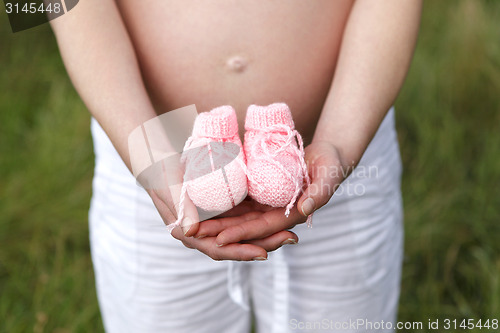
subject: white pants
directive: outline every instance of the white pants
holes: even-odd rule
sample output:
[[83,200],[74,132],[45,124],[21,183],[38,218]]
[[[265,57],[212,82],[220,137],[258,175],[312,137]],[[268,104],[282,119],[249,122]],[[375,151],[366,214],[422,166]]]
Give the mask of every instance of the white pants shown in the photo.
[[96,120],[92,120],[92,132],[94,139],[96,163],[90,214],[90,238],[99,301],[105,327],[108,332],[185,332],[230,333],[249,332],[253,323],[257,332],[317,332],[330,331],[353,332],[371,331],[384,332],[391,329],[373,329],[382,322],[395,324],[399,293],[402,256],[402,207],[400,189],[401,164],[394,123],[394,110],[391,109],[353,174],[345,181],[327,205],[314,214],[312,229],[303,224],[293,228],[299,237],[299,244],[285,246],[269,254],[269,260],[264,262],[244,262],[214,261],[198,251],[186,248],[169,234],[147,193],[138,186]]

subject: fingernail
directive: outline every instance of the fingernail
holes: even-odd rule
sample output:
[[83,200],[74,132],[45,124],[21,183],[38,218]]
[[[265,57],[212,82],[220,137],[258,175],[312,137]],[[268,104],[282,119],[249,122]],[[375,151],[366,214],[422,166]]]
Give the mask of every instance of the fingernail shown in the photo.
[[198,239],[201,239],[207,237],[207,235],[200,235],[194,238]]
[[217,247],[221,247],[225,245],[226,244],[216,244]]
[[297,244],[297,241],[295,239],[289,238],[290,239],[286,239],[281,245],[293,244]]
[[308,216],[313,213],[315,207],[315,203],[313,199],[312,198],[308,198],[303,202],[302,207],[302,213],[306,216]]
[[184,233],[185,236],[189,231],[193,223],[193,220],[191,218],[187,217],[185,217],[182,221],[182,229]]
[[263,257],[256,257],[251,260],[256,261],[264,261],[268,259],[264,257]]

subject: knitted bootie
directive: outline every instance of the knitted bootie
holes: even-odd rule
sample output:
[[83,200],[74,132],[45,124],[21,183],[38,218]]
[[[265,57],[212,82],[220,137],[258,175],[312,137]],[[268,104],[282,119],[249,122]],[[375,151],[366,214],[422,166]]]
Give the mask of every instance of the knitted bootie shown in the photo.
[[231,106],[221,106],[209,112],[200,113],[195,120],[192,135],[186,142],[181,159],[185,170],[179,208],[178,223],[182,220],[184,212],[184,202],[186,193],[196,207],[208,212],[213,212],[212,217],[232,208],[241,202],[247,195],[247,184],[245,158],[241,141],[238,134],[238,126],[235,111]]
[[286,207],[286,217],[297,200],[304,184],[309,184],[310,182],[304,158],[304,153],[302,137],[294,128],[294,124],[289,107],[283,103],[276,103],[268,106],[260,106],[252,105],[247,109],[245,128],[244,149],[247,160],[248,192],[253,199],[260,203],[275,207]]

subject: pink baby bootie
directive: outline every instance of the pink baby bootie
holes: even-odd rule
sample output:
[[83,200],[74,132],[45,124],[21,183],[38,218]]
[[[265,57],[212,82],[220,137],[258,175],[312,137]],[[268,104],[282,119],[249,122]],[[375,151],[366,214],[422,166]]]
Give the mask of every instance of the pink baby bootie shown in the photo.
[[286,216],[288,216],[304,185],[310,183],[304,156],[303,140],[300,134],[295,130],[291,112],[288,106],[283,103],[277,103],[267,106],[260,106],[252,105],[247,109],[245,128],[244,148],[247,161],[248,193],[257,202],[274,207],[286,207]]
[[232,208],[241,202],[247,195],[247,184],[245,158],[241,141],[238,134],[238,126],[235,111],[231,106],[221,106],[210,111],[201,113],[196,118],[193,129],[192,136],[186,141],[181,160],[184,165],[184,180],[181,192],[178,221],[182,221],[184,210],[184,202],[186,194],[197,207],[207,212],[213,212],[212,217]]

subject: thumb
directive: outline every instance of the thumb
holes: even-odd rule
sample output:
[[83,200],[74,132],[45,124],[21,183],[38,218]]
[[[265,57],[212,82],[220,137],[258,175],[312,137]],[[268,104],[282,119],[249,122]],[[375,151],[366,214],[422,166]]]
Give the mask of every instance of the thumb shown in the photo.
[[181,223],[182,231],[186,237],[190,237],[196,234],[199,228],[199,217],[198,212],[196,206],[192,202],[187,194],[184,203],[184,217]]
[[308,163],[308,169],[311,180],[310,185],[306,188],[298,202],[298,209],[304,216],[308,216],[328,202],[335,191],[344,179],[343,169],[339,154],[335,148],[332,146],[327,149],[324,147],[319,147],[315,149],[310,149],[309,154],[306,150],[306,159]]
[[199,226],[199,216],[198,211],[196,207],[190,198],[187,192],[184,194],[184,198],[181,198],[182,188],[185,184],[179,184],[174,186],[170,186],[170,190],[172,194],[174,210],[175,210],[177,216],[182,219],[178,221],[185,237],[190,237],[196,234],[198,230]]
[[198,231],[199,225],[199,215],[196,207],[189,197],[185,187],[187,182],[184,178],[184,172],[181,166],[179,156],[170,159],[163,164],[162,173],[164,184],[168,184],[168,189],[171,195],[172,203],[172,209],[178,220],[176,221],[182,229],[184,235],[188,237],[193,236]]

